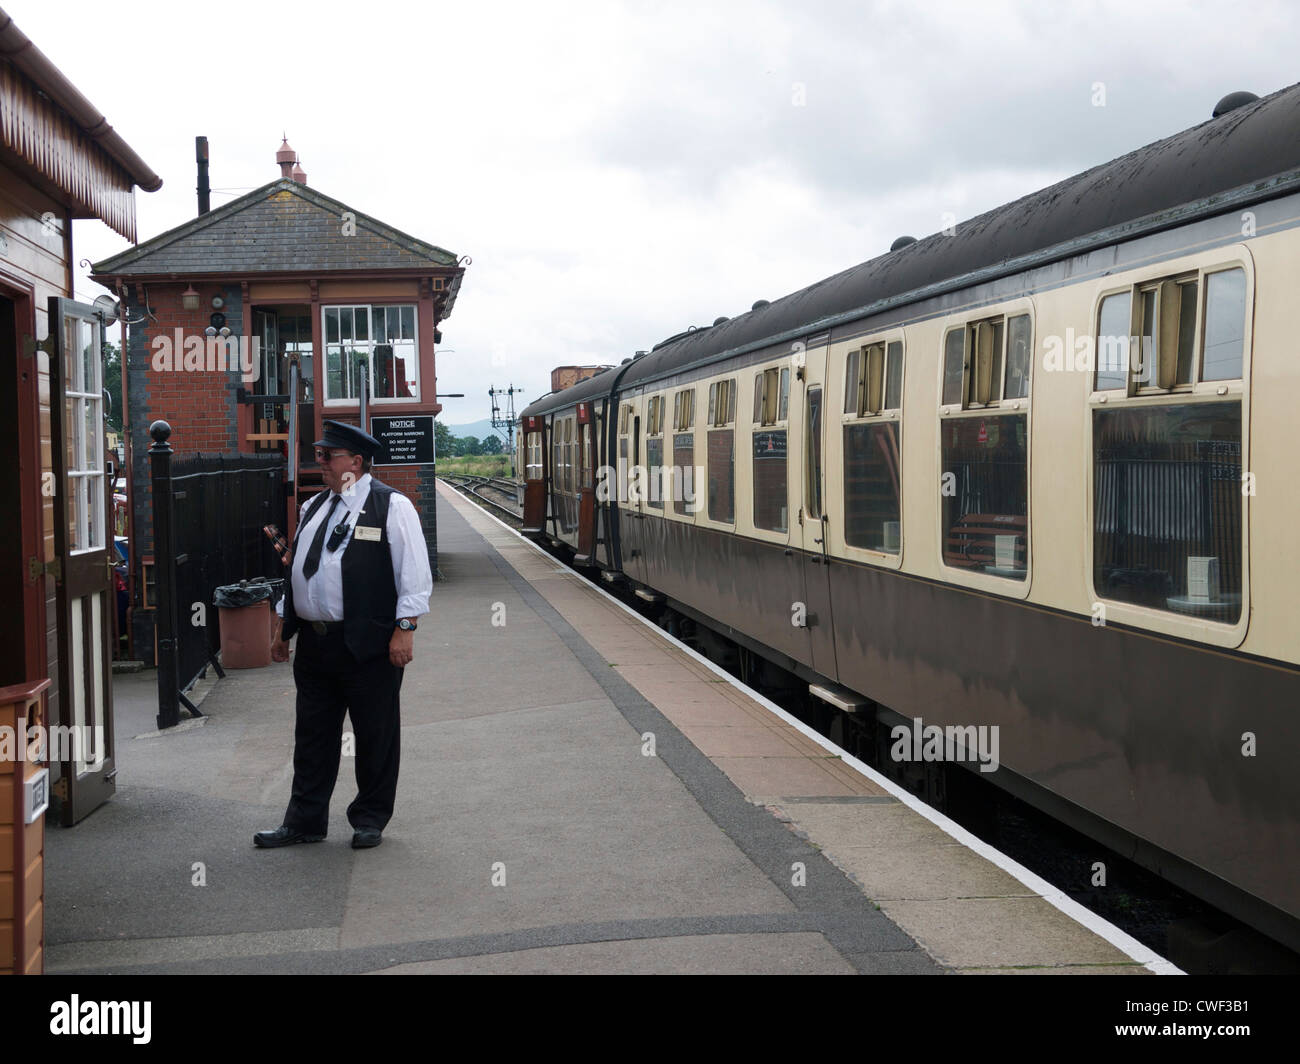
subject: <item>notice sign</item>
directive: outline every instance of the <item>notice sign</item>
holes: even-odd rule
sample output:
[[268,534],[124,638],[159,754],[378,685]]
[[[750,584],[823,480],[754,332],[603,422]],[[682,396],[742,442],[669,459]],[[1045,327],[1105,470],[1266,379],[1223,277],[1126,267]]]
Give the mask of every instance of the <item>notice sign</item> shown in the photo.
[[430,415],[371,417],[371,434],[379,440],[382,446],[380,453],[375,457],[375,463],[380,465],[433,463],[435,459],[435,440],[434,417]]

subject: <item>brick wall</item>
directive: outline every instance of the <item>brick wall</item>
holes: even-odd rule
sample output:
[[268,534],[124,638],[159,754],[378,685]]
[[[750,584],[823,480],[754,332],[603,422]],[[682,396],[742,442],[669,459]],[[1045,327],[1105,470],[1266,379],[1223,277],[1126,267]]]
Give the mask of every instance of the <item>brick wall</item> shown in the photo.
[[196,453],[232,453],[239,450],[236,391],[243,383],[239,369],[215,371],[184,368],[184,350],[174,352],[181,367],[163,371],[155,367],[155,338],[164,337],[174,344],[177,328],[183,339],[193,335],[202,338],[214,312],[210,300],[219,295],[226,301],[221,310],[235,339],[242,331],[241,291],[238,285],[195,284],[200,296],[198,309],[190,311],[181,306],[185,284],[147,285],[147,308],[144,290],[132,289],[124,302],[125,316],[130,323],[126,347],[127,398],[125,431],[132,443],[130,496],[133,515],[132,565],[134,570],[136,596],[132,618],[132,632],[136,658],[153,664],[153,612],[140,609],[143,590],[140,559],[153,553],[153,533],[149,427],[155,420],[166,420],[173,429],[169,441],[175,457]]
[[551,379],[551,391],[556,392],[568,388],[581,381],[585,380],[610,367],[601,365],[584,367],[574,366],[557,367],[552,370]]

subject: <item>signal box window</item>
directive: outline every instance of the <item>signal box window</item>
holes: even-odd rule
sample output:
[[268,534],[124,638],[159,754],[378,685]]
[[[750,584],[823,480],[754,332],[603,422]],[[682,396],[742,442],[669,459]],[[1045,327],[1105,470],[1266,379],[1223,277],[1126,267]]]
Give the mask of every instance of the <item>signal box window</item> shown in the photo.
[[368,378],[370,396],[377,402],[419,399],[419,357],[416,327],[416,309],[414,305],[376,306],[359,305],[355,306],[327,306],[322,309],[325,341],[325,398],[327,402],[356,400],[358,384],[363,374]]

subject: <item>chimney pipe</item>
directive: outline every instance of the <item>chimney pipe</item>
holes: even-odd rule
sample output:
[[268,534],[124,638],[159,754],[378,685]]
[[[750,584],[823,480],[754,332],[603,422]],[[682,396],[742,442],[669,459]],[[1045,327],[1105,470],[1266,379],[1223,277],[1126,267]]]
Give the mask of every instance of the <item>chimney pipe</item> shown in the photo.
[[276,161],[281,171],[280,175],[281,179],[291,179],[291,171],[297,160],[297,156],[293,149],[287,143],[287,132],[282,138],[282,144],[276,155]]
[[208,142],[206,136],[196,136],[197,189],[198,205],[198,214],[202,216],[210,211],[209,162]]

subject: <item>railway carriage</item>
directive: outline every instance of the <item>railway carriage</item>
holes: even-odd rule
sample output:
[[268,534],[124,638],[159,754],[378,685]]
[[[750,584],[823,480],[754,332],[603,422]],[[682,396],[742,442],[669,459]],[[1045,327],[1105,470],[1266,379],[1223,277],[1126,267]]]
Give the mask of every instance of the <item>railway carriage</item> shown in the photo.
[[1235,107],[1207,122],[925,240],[898,242],[889,253],[731,320],[676,336],[621,366],[536,402],[523,412],[527,526],[533,536],[568,545],[580,561],[623,579],[830,693],[894,719],[999,728],[1001,765],[993,781],[1297,949],[1300,942],[1300,610],[1300,492],[1296,492],[1294,411],[1300,392],[1293,290],[1300,279],[1300,85]]

